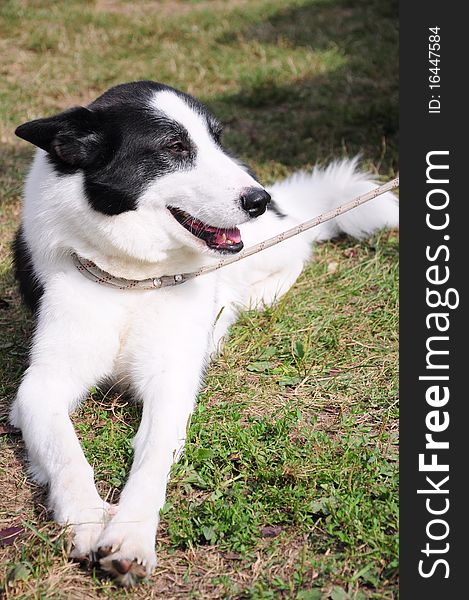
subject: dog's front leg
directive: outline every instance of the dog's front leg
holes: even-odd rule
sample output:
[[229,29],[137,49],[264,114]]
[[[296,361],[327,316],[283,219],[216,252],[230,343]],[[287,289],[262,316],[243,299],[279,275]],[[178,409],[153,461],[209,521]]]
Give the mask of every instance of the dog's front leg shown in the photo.
[[[205,309],[198,307],[198,314],[186,315],[172,304],[172,314],[160,314],[159,323],[146,322],[146,331],[139,332],[137,345],[140,359],[133,367],[135,388],[143,400],[142,420],[134,442],[135,455],[133,465],[126,485],[122,493],[117,512],[105,529],[98,543],[98,554],[102,568],[111,573],[121,585],[130,586],[151,573],[156,563],[155,538],[159,517],[159,512],[165,502],[166,487],[171,465],[176,461],[185,441],[187,424],[192,411],[201,382],[208,349],[210,318],[200,314]],[[184,308],[187,314],[187,300]]]
[[[31,363],[25,374],[12,407],[10,419],[13,424],[21,429],[27,450],[31,474],[40,483],[49,485],[49,505],[57,522],[70,526],[74,539],[74,555],[80,557],[90,554],[102,529],[106,515],[106,505],[99,496],[95,486],[93,472],[84,455],[70,420],[69,414],[91,386],[111,371],[115,354],[118,348],[118,335],[114,330],[115,322],[109,322],[80,302],[80,291],[72,287],[68,296],[66,282],[58,283],[45,293],[31,351]],[[62,296],[63,304],[57,301]]]
[[176,459],[184,443],[187,423],[193,408],[197,385],[190,390],[178,390],[177,394],[169,392],[158,394],[160,385],[155,385],[153,394],[149,394],[145,397],[141,425],[134,441],[135,457],[132,469],[127,483],[122,493],[116,514],[104,530],[98,542],[98,554],[102,568],[110,573],[121,585],[131,586],[151,573],[156,564],[155,539],[160,510],[164,505],[167,481],[172,464]]

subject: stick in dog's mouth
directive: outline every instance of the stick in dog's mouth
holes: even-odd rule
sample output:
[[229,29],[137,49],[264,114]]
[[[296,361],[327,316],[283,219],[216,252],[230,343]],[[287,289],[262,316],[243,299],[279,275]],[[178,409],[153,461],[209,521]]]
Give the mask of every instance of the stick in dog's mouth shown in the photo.
[[241,234],[238,228],[232,228],[226,229],[208,225],[197,219],[180,209],[168,206],[167,208],[178,222],[180,224],[194,236],[204,241],[208,247],[222,253],[236,253],[242,250],[244,245],[241,239]]

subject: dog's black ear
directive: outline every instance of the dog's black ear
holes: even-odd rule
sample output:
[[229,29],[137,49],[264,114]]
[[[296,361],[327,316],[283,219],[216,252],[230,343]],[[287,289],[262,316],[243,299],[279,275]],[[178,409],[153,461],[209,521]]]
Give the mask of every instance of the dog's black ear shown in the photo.
[[99,155],[102,149],[103,139],[103,132],[96,114],[85,107],[76,107],[52,117],[37,119],[19,126],[15,131],[16,135],[44,150],[62,162],[75,167],[83,167],[93,162]]

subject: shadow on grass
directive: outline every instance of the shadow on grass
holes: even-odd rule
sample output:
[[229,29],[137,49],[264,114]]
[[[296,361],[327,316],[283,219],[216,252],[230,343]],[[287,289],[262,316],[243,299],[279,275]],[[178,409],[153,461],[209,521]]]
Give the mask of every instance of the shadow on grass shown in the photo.
[[218,43],[233,46],[244,40],[293,48],[301,46],[320,52],[331,51],[342,57],[341,66],[310,78],[297,79],[286,85],[279,85],[274,76],[248,82],[237,94],[206,98],[207,103],[228,124],[226,141],[247,160],[262,163],[276,162],[289,167],[298,167],[347,155],[361,154],[378,171],[391,177],[397,169],[398,133],[398,47],[397,0],[325,0],[283,10],[267,20],[236,34],[225,35]]

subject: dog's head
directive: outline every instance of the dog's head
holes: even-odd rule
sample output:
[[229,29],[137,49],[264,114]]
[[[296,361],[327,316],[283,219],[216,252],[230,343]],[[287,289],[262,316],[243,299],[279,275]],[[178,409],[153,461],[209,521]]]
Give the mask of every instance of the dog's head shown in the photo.
[[199,250],[208,248],[217,252],[238,252],[243,246],[238,225],[262,214],[271,198],[244,166],[226,152],[220,142],[221,126],[204,105],[190,96],[164,85],[148,81],[120,85],[110,89],[87,107],[76,107],[54,116],[25,123],[17,128],[16,134],[47,152],[49,162],[59,177],[81,173],[82,190],[91,209],[111,219],[130,211],[155,215],[164,231],[179,243]]

